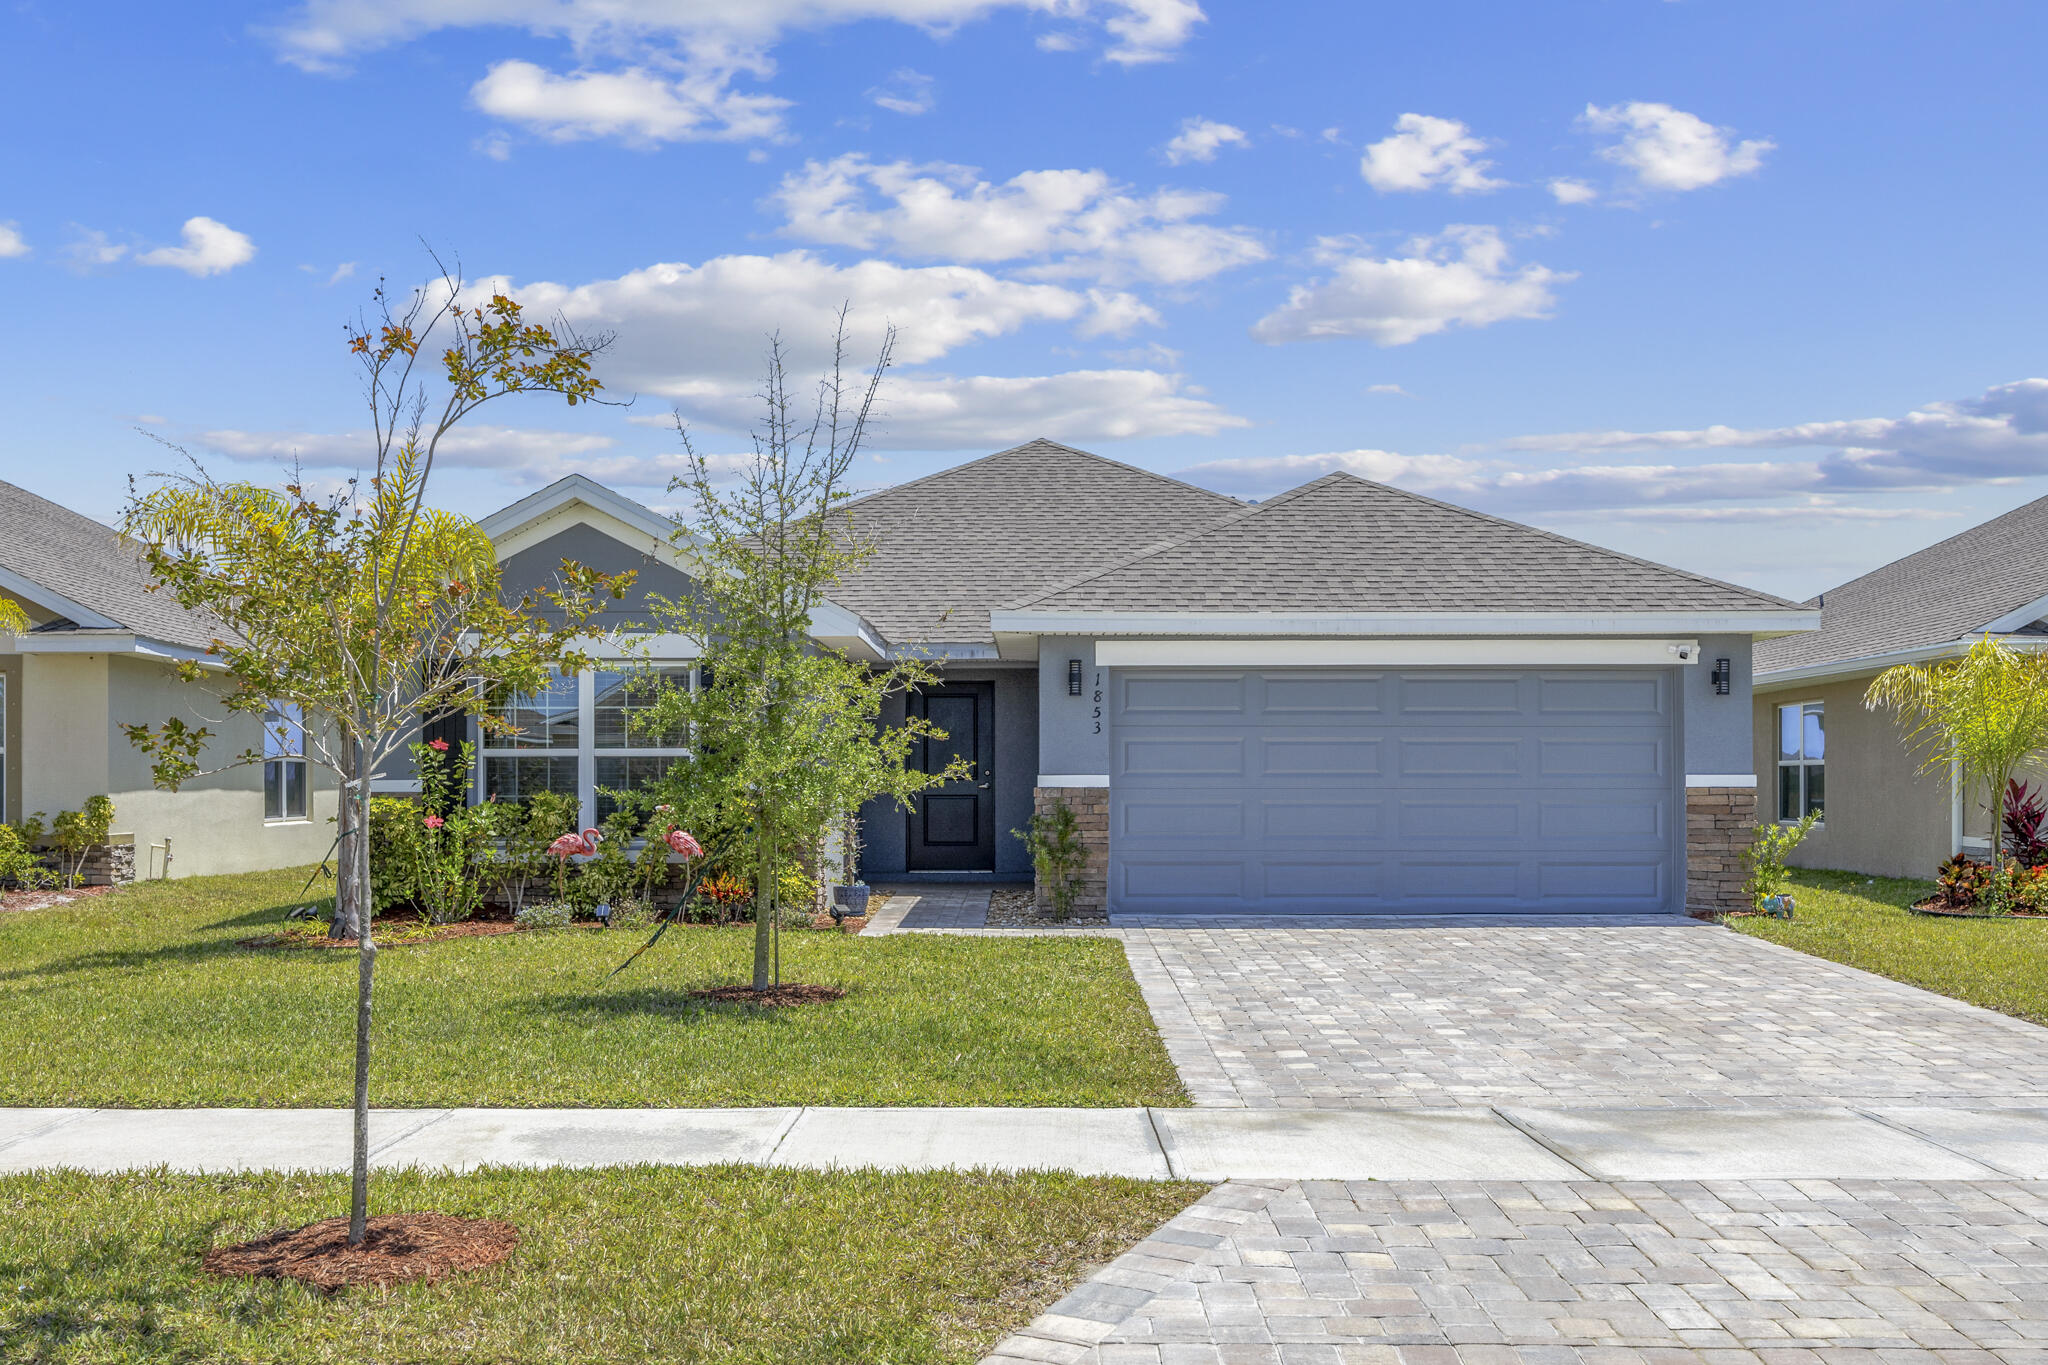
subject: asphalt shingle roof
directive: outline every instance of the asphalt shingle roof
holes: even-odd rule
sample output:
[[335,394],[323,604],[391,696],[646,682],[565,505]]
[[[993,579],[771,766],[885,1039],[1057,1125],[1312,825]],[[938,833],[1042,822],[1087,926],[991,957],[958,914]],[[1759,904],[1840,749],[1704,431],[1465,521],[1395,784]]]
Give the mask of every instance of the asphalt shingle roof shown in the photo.
[[0,482],[0,566],[152,640],[201,650],[218,637],[222,629],[209,618],[181,607],[168,592],[148,593],[149,577],[138,547],[109,527],[9,483]]
[[1334,473],[1260,504],[1008,605],[1046,611],[1746,611],[1794,608],[1784,599],[1653,563],[1341,473]]
[[1131,550],[1236,514],[1245,504],[1228,497],[1042,438],[851,502],[842,511],[854,534],[876,547],[866,564],[833,586],[830,598],[867,618],[893,643],[991,642],[990,608],[1127,556]]
[[2001,617],[2048,596],[2048,499],[2044,497],[1819,595],[1806,605],[1822,608],[1820,631],[1759,642],[1754,661],[1758,672],[1827,664],[1961,640]]

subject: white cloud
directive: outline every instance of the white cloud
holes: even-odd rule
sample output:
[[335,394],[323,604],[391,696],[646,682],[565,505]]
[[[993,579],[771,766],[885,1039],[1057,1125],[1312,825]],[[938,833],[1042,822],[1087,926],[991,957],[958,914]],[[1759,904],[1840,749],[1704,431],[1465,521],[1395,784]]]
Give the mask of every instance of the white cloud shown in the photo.
[[451,28],[509,27],[569,45],[574,67],[552,71],[525,59],[497,63],[471,93],[480,108],[558,140],[613,136],[636,142],[781,137],[786,99],[736,88],[741,80],[765,82],[774,76],[773,48],[789,34],[872,20],[894,20],[939,35],[1002,10],[1016,10],[1077,25],[1040,37],[1041,48],[1079,47],[1088,28],[1100,33],[1106,60],[1127,66],[1172,59],[1205,18],[1196,0],[306,0],[273,34],[283,59],[310,71],[338,71],[360,54]]
[[1323,239],[1316,259],[1331,270],[1328,276],[1293,288],[1287,302],[1258,321],[1252,335],[1269,343],[1340,337],[1364,337],[1381,346],[1403,345],[1454,326],[1483,327],[1503,320],[1547,317],[1555,301],[1551,287],[1576,277],[1535,265],[1510,268],[1508,247],[1495,227],[1453,224],[1438,235],[1409,242],[1406,256],[1377,258],[1340,239]]
[[1559,177],[1548,181],[1548,189],[1558,204],[1573,205],[1594,201],[1598,196],[1598,191],[1587,182],[1571,178]]
[[822,366],[841,304],[849,306],[849,353],[857,363],[872,357],[890,320],[903,324],[895,356],[902,367],[887,384],[881,440],[901,447],[952,448],[978,444],[1023,422],[1095,438],[1209,432],[1241,421],[1190,391],[1179,375],[1134,368],[1022,377],[958,376],[925,369],[972,344],[1050,322],[1090,336],[1152,318],[1144,305],[1125,294],[1001,278],[965,265],[909,267],[873,259],[838,267],[800,249],[773,256],[723,256],[696,265],[662,264],[579,285],[481,280],[476,290],[508,288],[536,315],[562,315],[579,328],[616,331],[618,346],[601,361],[601,374],[615,396],[644,393],[681,406],[692,420],[743,430],[755,421],[766,336],[780,332],[795,376],[806,377]]
[[1404,112],[1396,121],[1395,133],[1367,147],[1361,160],[1361,174],[1368,183],[1381,192],[1412,192],[1442,187],[1456,194],[1486,192],[1508,183],[1488,176],[1492,163],[1479,157],[1489,144],[1473,135],[1462,121]]
[[0,221],[0,258],[20,257],[29,254],[31,249],[19,231],[18,223],[12,220]]
[[787,217],[782,234],[807,241],[924,259],[980,263],[1023,262],[1029,275],[1050,279],[1083,277],[1109,281],[1142,280],[1163,284],[1187,284],[1266,257],[1266,248],[1250,230],[1191,222],[1223,207],[1222,195],[1171,189],[1141,195],[1099,170],[1032,170],[995,185],[970,168],[942,164],[876,163],[852,153],[826,162],[811,161],[785,177],[771,200]]
[[1376,383],[1366,387],[1365,392],[1369,395],[1396,396],[1411,396],[1401,385],[1389,383]]
[[1191,117],[1182,121],[1179,131],[1161,150],[1169,164],[1180,165],[1192,162],[1210,163],[1225,146],[1250,147],[1250,137],[1241,129],[1229,124],[1200,117]]
[[868,97],[877,107],[908,116],[918,116],[930,112],[936,103],[934,78],[910,68],[901,68],[892,73],[888,81],[868,91]]
[[[358,263],[353,261],[341,262],[327,273],[323,283],[328,288],[355,275]],[[297,268],[302,272],[317,276],[322,274],[322,268],[303,264]]]
[[[1262,495],[1337,470],[1510,515],[1653,511],[1656,517],[1701,521],[1798,516],[1846,521],[1941,515],[1922,506],[1871,505],[1869,498],[1889,494],[1922,494],[2048,475],[2048,379],[2034,378],[1992,387],[1974,398],[1925,404],[1902,417],[1831,420],[1764,428],[1712,427],[1658,431],[1594,431],[1520,437],[1452,453],[1409,455],[1375,449],[1214,461],[1186,471],[1190,478],[1228,491]],[[1744,450],[1780,452],[1778,458],[1684,462],[1672,456]],[[1629,461],[1630,454],[1653,455],[1655,460]]]
[[1630,171],[1639,185],[1646,189],[1678,192],[1699,189],[1733,177],[1754,173],[1775,144],[1766,138],[1734,142],[1734,130],[1713,126],[1695,115],[1661,103],[1639,101],[1603,107],[1588,104],[1582,121],[1592,132],[1619,135],[1619,141],[1601,149],[1600,156]]
[[[575,471],[590,472],[592,459],[617,446],[616,439],[602,435],[475,424],[457,427],[443,438],[435,454],[438,464],[497,471],[520,483],[544,483]],[[310,469],[367,470],[374,459],[374,437],[368,431],[290,432],[218,429],[201,432],[198,443],[233,460],[289,466],[296,462]]]
[[162,247],[138,253],[135,258],[139,264],[178,269],[200,278],[221,274],[249,261],[257,252],[249,236],[205,215],[187,219],[182,228],[182,246]]
[[64,248],[64,253],[75,271],[85,272],[112,265],[126,257],[129,251],[128,245],[111,240],[107,233],[96,229],[87,229],[74,226],[73,235]]
[[674,77],[638,66],[617,71],[577,70],[560,76],[528,61],[513,59],[495,64],[470,92],[479,109],[559,142],[612,137],[640,147],[691,139],[740,140],[777,136],[788,101],[771,95],[738,93],[730,87],[737,70],[689,71]]

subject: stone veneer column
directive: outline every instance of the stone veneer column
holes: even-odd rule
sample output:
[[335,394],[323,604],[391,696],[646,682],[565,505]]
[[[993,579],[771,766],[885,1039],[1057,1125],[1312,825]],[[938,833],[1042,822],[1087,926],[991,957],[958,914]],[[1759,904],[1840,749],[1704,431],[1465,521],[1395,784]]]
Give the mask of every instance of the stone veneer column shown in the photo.
[[[1088,852],[1088,860],[1081,877],[1081,888],[1074,907],[1076,913],[1100,913],[1106,905],[1109,829],[1109,792],[1107,787],[1034,787],[1034,814],[1050,814],[1056,802],[1063,800],[1074,813],[1079,837]],[[1034,889],[1042,907],[1046,905],[1043,886]]]
[[1686,853],[1687,911],[1700,919],[1751,908],[1742,888],[1745,872],[1741,856],[1751,844],[1758,806],[1755,787],[1688,787],[1686,805]]

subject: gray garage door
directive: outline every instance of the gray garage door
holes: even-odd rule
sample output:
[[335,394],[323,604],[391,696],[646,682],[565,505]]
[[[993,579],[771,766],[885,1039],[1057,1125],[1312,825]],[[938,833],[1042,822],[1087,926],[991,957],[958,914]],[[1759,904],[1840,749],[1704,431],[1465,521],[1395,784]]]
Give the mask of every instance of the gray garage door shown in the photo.
[[1114,910],[1132,913],[1431,913],[1449,911],[1661,911],[1678,903],[1678,834],[1670,669],[1555,671],[1112,670],[1111,679],[1111,897]]

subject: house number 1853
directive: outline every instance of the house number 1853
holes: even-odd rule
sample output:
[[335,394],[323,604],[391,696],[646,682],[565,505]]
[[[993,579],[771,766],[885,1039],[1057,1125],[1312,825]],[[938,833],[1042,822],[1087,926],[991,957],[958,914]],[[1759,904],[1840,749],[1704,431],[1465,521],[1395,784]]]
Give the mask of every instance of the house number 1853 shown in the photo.
[[1102,718],[1102,703],[1103,699],[1102,682],[1102,673],[1098,671],[1095,677],[1095,689],[1092,696],[1093,712],[1093,733],[1099,734],[1103,731]]

